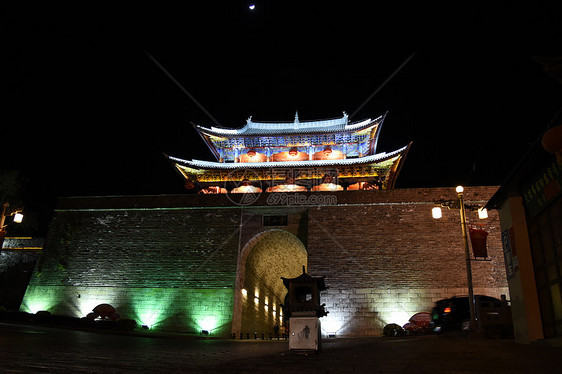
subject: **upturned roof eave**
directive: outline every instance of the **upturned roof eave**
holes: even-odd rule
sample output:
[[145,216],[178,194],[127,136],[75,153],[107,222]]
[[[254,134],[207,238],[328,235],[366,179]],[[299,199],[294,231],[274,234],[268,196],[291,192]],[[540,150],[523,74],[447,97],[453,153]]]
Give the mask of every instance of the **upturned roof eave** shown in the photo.
[[317,160],[295,161],[278,161],[268,162],[246,163],[225,163],[196,160],[185,160],[171,156],[167,156],[171,161],[182,165],[197,169],[205,169],[232,170],[246,168],[256,168],[254,169],[269,168],[298,167],[319,167],[342,166],[362,165],[366,164],[383,162],[394,157],[403,155],[408,149],[410,144],[395,151],[388,153],[384,152],[379,154],[355,158],[331,160]]

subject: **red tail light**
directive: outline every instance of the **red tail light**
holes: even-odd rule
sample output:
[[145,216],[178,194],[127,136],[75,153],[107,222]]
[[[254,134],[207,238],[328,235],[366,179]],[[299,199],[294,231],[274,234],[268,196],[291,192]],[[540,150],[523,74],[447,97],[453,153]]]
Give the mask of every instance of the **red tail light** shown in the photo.
[[444,313],[450,313],[451,312],[451,308],[450,307],[447,307],[444,309]]

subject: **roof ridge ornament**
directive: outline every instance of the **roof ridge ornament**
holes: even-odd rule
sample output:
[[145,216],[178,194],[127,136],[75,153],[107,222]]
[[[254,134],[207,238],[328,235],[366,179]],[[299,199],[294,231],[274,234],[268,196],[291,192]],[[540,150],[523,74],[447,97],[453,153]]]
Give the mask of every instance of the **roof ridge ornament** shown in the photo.
[[380,116],[373,120],[369,118],[362,121],[356,122],[350,121],[350,116],[344,111],[340,112],[343,114],[336,118],[317,120],[310,120],[300,121],[298,110],[296,110],[294,120],[283,122],[269,122],[253,121],[253,116],[248,117],[244,126],[240,128],[206,127],[194,125],[199,132],[207,132],[217,134],[220,136],[237,136],[270,135],[279,136],[283,134],[299,134],[297,133],[309,134],[326,132],[357,131],[362,127],[371,126],[376,126],[382,123],[382,119],[384,119],[384,115]]

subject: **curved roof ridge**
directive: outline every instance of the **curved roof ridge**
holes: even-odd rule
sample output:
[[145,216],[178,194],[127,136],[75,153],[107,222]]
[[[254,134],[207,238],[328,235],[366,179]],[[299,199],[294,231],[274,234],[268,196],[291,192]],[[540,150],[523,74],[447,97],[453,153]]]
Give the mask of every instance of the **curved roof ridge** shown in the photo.
[[344,111],[342,117],[337,117],[325,119],[311,120],[303,121],[299,121],[298,114],[295,115],[295,120],[293,121],[268,122],[252,121],[251,115],[247,120],[246,126],[250,128],[259,128],[263,126],[269,127],[278,128],[282,126],[283,128],[291,125],[299,127],[319,127],[329,125],[329,126],[338,125],[346,125],[348,122],[348,114]]
[[276,134],[283,135],[290,133],[309,132],[338,131],[351,131],[360,129],[373,123],[382,121],[385,115],[381,115],[374,119],[368,118],[357,122],[349,123],[349,116],[344,112],[342,117],[321,120],[303,121],[299,121],[297,115],[294,122],[262,122],[252,121],[251,116],[247,119],[247,123],[242,128],[227,128],[211,126],[212,127],[206,127],[194,124],[197,130],[207,133],[226,136],[263,135],[272,132]]

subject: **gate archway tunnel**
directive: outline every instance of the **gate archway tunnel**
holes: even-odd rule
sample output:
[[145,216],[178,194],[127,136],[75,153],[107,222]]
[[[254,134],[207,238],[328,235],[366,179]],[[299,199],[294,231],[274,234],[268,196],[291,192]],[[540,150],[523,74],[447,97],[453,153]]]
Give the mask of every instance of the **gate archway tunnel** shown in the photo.
[[295,236],[287,231],[272,229],[258,234],[248,241],[240,253],[238,264],[232,332],[238,336],[242,333],[245,339],[248,333],[253,338],[255,333],[266,338],[273,334],[275,324],[282,325],[283,319],[280,303],[281,305],[287,292],[280,277],[292,278],[302,274],[302,267],[307,265],[307,252],[303,243]]

